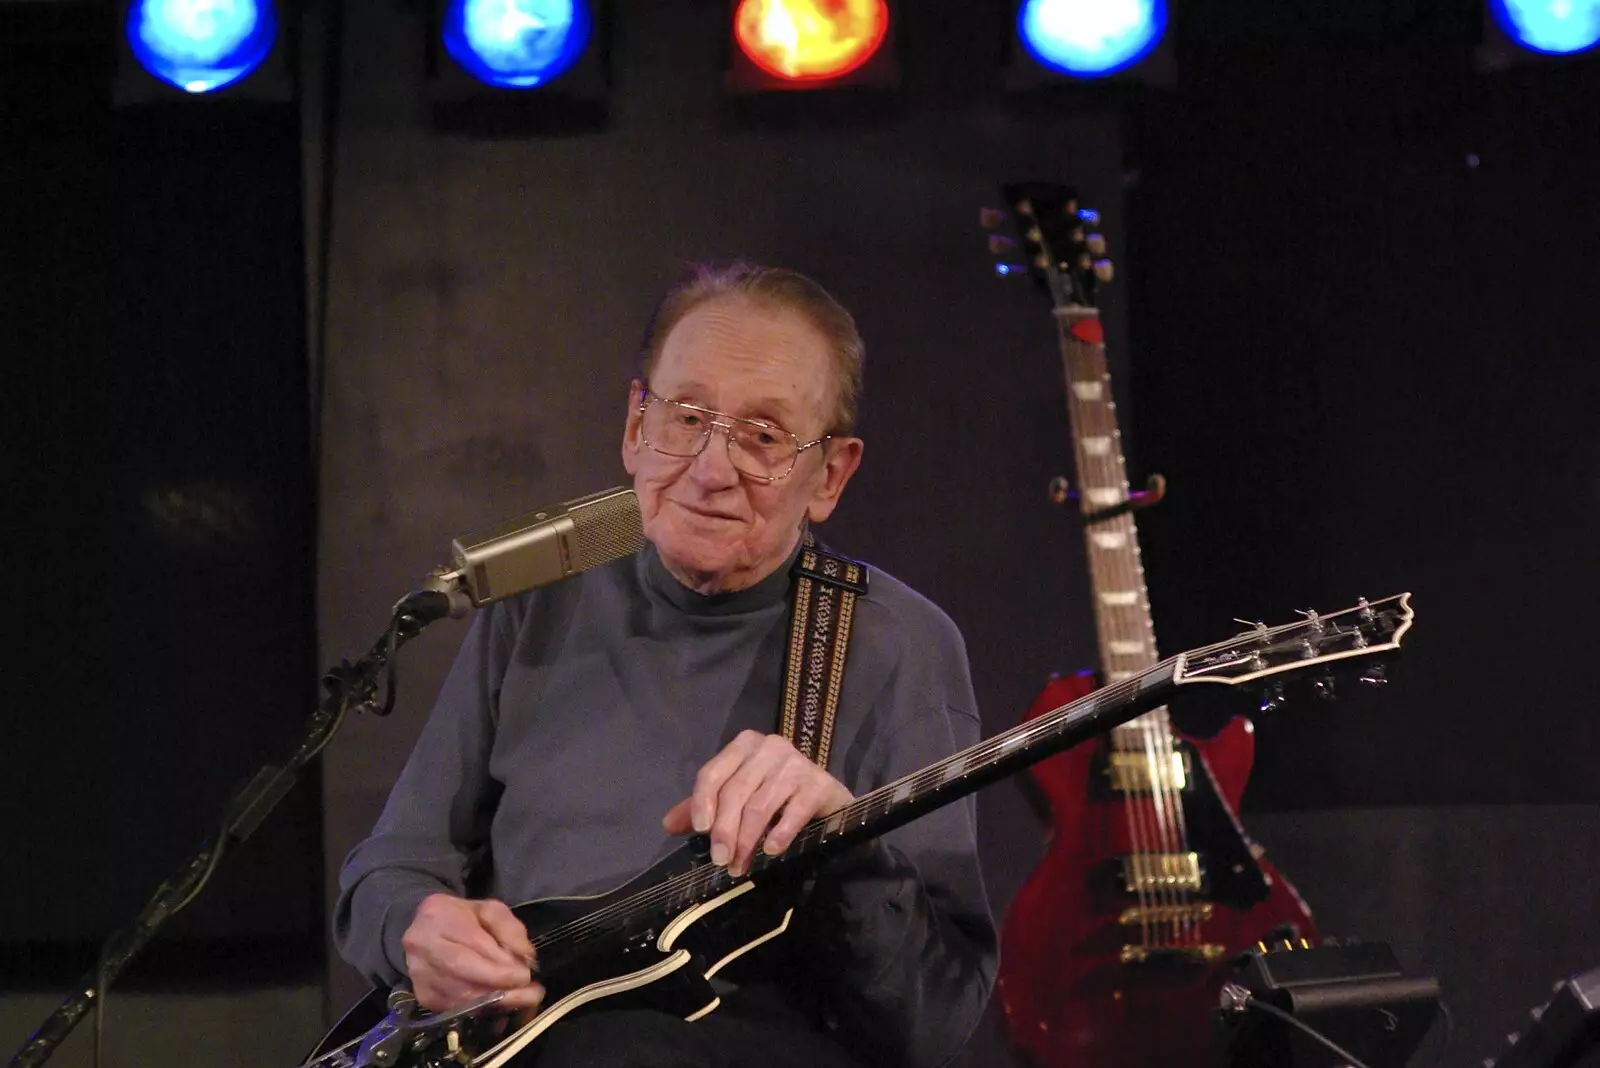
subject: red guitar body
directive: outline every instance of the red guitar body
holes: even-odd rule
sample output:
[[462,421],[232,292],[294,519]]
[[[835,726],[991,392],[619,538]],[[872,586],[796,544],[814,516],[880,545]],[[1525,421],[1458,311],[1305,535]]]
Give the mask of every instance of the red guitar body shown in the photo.
[[[1105,778],[1105,742],[1075,747],[1030,769],[1048,799],[1054,820],[1048,852],[1011,904],[1004,923],[998,991],[1011,1039],[1024,1058],[1038,1068],[1148,1068],[1165,1065],[1205,1066],[1221,1063],[1221,1047],[1212,1030],[1211,1016],[1233,957],[1267,938],[1315,938],[1310,913],[1295,891],[1250,842],[1234,818],[1253,762],[1253,726],[1237,717],[1211,739],[1176,738],[1190,761],[1190,787],[1185,792],[1189,848],[1217,864],[1212,837],[1234,836],[1233,853],[1221,857],[1230,870],[1252,863],[1259,873],[1245,902],[1211,899],[1211,914],[1184,936],[1223,951],[1207,959],[1177,955],[1124,964],[1122,947],[1139,941],[1140,929],[1120,922],[1130,903],[1108,871],[1120,856],[1134,852],[1128,829],[1128,805],[1148,802],[1096,788],[1096,777]],[[1027,711],[1029,720],[1095,689],[1093,674],[1054,678]],[[1213,819],[1196,818],[1209,805]]]

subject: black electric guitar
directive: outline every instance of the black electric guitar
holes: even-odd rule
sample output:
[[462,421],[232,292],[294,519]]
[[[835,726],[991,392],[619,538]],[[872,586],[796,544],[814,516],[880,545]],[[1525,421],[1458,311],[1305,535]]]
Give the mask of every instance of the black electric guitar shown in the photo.
[[686,846],[611,893],[595,897],[546,899],[514,907],[537,951],[537,977],[546,989],[545,1003],[535,1014],[496,1013],[497,995],[447,1013],[423,1013],[408,990],[373,991],[336,1026],[302,1068],[502,1068],[563,1019],[599,1002],[614,1008],[645,1005],[693,1020],[715,1011],[719,1001],[709,982],[722,968],[788,929],[800,880],[821,861],[1163,704],[1185,687],[1208,684],[1237,686],[1315,670],[1320,678],[1346,661],[1396,649],[1413,621],[1409,594],[1400,594],[1327,615],[1306,611],[1298,622],[1272,627],[1261,625],[1216,644],[1178,654],[857,798],[845,808],[807,824],[781,856],[755,855],[750,872],[736,879]]

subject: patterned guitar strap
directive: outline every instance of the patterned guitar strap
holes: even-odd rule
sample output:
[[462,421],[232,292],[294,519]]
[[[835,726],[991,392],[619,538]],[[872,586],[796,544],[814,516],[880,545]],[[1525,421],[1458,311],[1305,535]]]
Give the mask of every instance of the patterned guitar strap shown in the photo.
[[864,564],[825,550],[809,529],[804,533],[801,551],[791,571],[794,578],[789,640],[779,714],[780,733],[808,758],[823,768],[827,767],[856,599],[868,592],[868,572]]

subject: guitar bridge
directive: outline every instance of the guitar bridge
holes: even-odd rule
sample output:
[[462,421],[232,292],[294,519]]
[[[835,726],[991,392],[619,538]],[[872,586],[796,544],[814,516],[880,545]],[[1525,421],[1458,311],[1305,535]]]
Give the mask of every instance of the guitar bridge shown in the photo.
[[1204,881],[1199,854],[1195,852],[1179,853],[1135,853],[1121,857],[1122,879],[1125,891],[1131,895],[1182,892],[1201,893],[1204,889]]
[[1134,927],[1148,925],[1181,924],[1197,924],[1210,920],[1214,912],[1214,905],[1208,901],[1193,904],[1148,906],[1135,906],[1124,909],[1119,917],[1119,925]]
[[1208,963],[1224,958],[1227,952],[1226,947],[1220,944],[1205,943],[1192,945],[1124,945],[1119,953],[1122,964],[1163,964]]

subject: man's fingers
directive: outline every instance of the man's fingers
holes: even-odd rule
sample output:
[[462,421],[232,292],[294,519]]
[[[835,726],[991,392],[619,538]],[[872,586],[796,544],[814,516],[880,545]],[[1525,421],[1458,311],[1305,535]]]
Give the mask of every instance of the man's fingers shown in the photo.
[[664,830],[669,834],[676,835],[685,835],[694,830],[691,810],[694,798],[689,797],[674,805],[665,815],[662,822]]
[[485,956],[476,946],[468,946],[452,940],[445,940],[435,946],[429,960],[434,968],[456,980],[477,986],[495,989],[506,989],[528,985],[531,980],[530,970],[526,965],[513,961],[507,951],[496,946],[497,956]]
[[[742,850],[746,862],[754,840],[744,843],[744,827],[757,816],[748,811],[752,799],[774,772],[775,757],[764,747],[749,756],[723,784],[716,800],[716,816],[709,832],[711,843],[711,859],[714,864],[727,865],[732,874],[740,874],[743,870],[740,864]],[[754,832],[758,836],[764,824]]]
[[525,926],[505,903],[497,900],[484,900],[472,903],[480,922],[497,943],[519,962],[531,965],[535,954],[535,949],[528,936]]
[[536,1009],[542,1005],[545,995],[545,988],[540,983],[531,983],[522,987],[506,990],[498,1007],[510,1010]]
[[[726,784],[762,745],[763,735],[747,730],[742,732],[701,768],[697,775],[691,797],[691,826],[696,832],[705,833],[713,830],[722,810],[722,792]],[[730,843],[723,842],[725,849]]]
[[770,775],[745,803],[730,870],[739,875],[748,870],[758,845],[780,812],[787,813],[795,809],[797,803],[803,804],[804,791],[800,774],[791,768],[780,768]]
[[466,947],[488,961],[512,965],[525,965],[528,958],[515,953],[501,942],[486,925],[476,909],[469,904],[469,910],[458,921],[439,927],[436,933],[437,940]]
[[495,992],[496,990],[459,982],[442,975],[436,975],[427,971],[421,971],[412,978],[414,991],[421,1006],[430,1011],[443,1011],[473,1002]]
[[830,792],[830,783],[815,780],[804,785],[789,799],[776,823],[766,833],[763,849],[768,855],[775,855],[784,851],[803,827],[822,812]]

